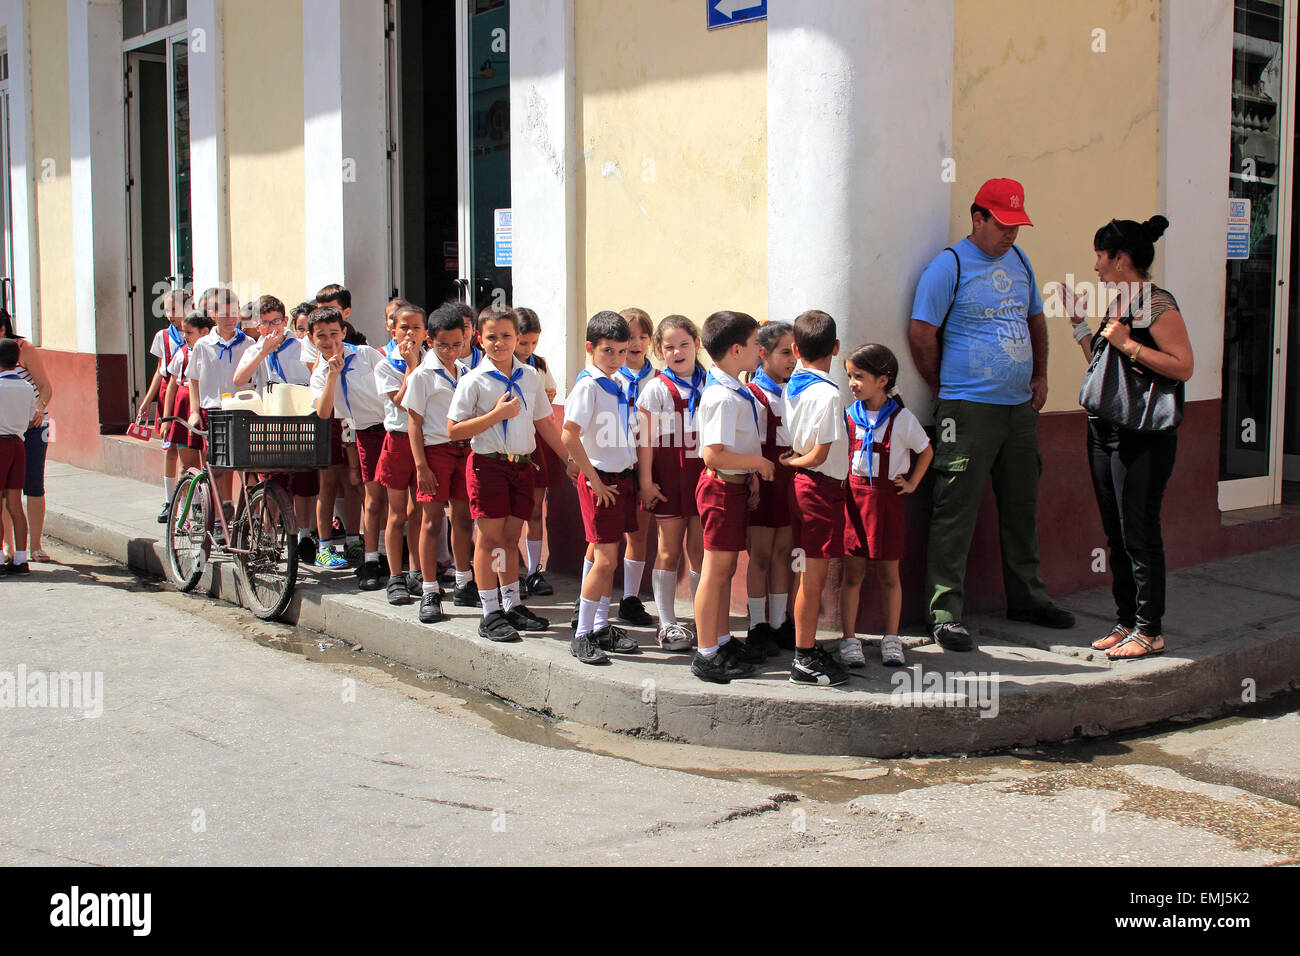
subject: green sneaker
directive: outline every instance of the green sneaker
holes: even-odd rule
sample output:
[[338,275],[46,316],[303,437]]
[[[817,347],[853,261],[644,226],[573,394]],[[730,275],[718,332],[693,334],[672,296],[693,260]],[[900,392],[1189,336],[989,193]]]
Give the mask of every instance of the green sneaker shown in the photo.
[[343,553],[346,563],[358,568],[364,563],[365,553],[364,543],[360,540],[353,543],[346,545]]
[[317,547],[315,563],[318,568],[335,569],[345,567],[349,564],[346,559],[331,548],[325,547]]

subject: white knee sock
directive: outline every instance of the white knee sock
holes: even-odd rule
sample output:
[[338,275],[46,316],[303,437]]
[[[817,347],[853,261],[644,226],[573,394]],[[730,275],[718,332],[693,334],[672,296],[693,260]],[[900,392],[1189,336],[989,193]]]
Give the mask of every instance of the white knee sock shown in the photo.
[[678,623],[675,611],[675,599],[676,575],[674,571],[662,569],[655,569],[652,573],[652,584],[655,603],[661,625],[674,624]]
[[769,594],[768,599],[770,612],[769,617],[769,622],[773,627],[778,628],[784,624],[787,614],[787,606],[788,594],[784,593],[780,594]]
[[500,600],[497,589],[494,588],[488,591],[479,590],[479,594],[482,606],[482,610],[484,618],[493,612],[501,610]]
[[167,476],[163,478],[164,490],[164,504],[169,504],[173,494],[176,480],[173,477]]
[[759,598],[747,598],[749,620],[748,625],[751,628],[761,624],[767,623],[766,616],[765,599],[761,597]]
[[624,559],[624,597],[634,597],[638,595],[646,561],[637,561]]
[[596,615],[599,609],[599,602],[582,598],[580,602],[578,623],[576,635],[589,634],[595,629],[594,623]]
[[502,594],[503,610],[508,611],[522,603],[520,598],[519,589],[519,582],[516,580],[501,588]]
[[599,630],[608,624],[610,601],[609,596],[605,596],[600,599],[597,608],[594,623],[594,629]]
[[542,543],[541,539],[535,540],[531,539],[527,539],[528,565],[528,574],[531,575],[540,571],[540,566],[542,547]]

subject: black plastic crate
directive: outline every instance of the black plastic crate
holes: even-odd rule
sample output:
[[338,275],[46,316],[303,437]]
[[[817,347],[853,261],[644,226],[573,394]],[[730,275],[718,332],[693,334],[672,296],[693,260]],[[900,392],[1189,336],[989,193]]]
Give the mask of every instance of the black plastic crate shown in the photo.
[[263,416],[247,410],[210,410],[208,414],[208,461],[212,467],[265,472],[311,470],[319,470],[329,467],[331,451],[330,421],[316,416]]

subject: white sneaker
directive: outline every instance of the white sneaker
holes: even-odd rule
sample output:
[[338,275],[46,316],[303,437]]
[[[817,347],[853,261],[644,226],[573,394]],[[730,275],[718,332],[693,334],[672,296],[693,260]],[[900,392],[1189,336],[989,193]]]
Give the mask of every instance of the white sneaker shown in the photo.
[[687,650],[693,647],[695,642],[694,637],[686,627],[678,623],[670,623],[659,627],[657,633],[657,641],[662,650],[675,651]]
[[863,653],[861,641],[855,637],[851,638],[842,638],[839,642],[839,655],[843,664],[852,668],[862,668],[866,666],[865,658]]
[[881,649],[882,663],[888,666],[900,666],[905,663],[903,647],[901,639],[898,635],[887,635],[882,638]]

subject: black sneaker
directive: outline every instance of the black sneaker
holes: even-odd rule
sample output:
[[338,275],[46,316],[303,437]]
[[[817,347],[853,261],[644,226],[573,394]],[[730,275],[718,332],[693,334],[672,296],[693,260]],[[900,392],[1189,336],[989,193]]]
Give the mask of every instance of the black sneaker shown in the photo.
[[422,594],[418,615],[420,623],[430,624],[441,620],[444,616],[442,609],[442,600],[441,595],[437,590]]
[[318,546],[317,542],[313,537],[309,536],[308,537],[299,539],[297,543],[299,562],[300,567],[304,566],[310,567],[315,565]]
[[1053,604],[1049,603],[1025,609],[1008,609],[1006,615],[1009,620],[1027,622],[1044,627],[1058,629],[1067,629],[1075,627],[1075,619],[1073,614]]
[[606,626],[592,633],[590,637],[602,650],[622,654],[640,654],[640,648],[637,641],[620,628],[607,624]]
[[752,646],[762,648],[767,658],[779,655],[781,651],[776,638],[776,633],[769,624],[764,622],[748,629],[747,640]]
[[539,570],[529,575],[526,580],[527,589],[531,594],[543,596],[549,596],[554,593],[554,589],[552,585],[546,581]]
[[170,512],[170,502],[165,502],[162,507],[162,509],[157,517],[157,523],[165,525],[168,521]]
[[746,677],[752,674],[752,667],[737,660],[729,653],[724,653],[725,647],[710,657],[706,657],[697,650],[692,660],[691,667],[692,673],[698,678],[707,682],[726,684],[734,679]]
[[938,644],[946,650],[961,652],[969,651],[974,648],[974,642],[967,628],[959,622],[950,622],[933,625],[932,635]]
[[423,594],[423,580],[421,572],[412,570],[406,573],[405,580],[408,593],[412,598],[421,598]]
[[649,626],[654,623],[653,619],[647,612],[642,601],[634,595],[626,595],[620,601],[618,608],[618,618],[636,626]]
[[359,589],[365,591],[379,590],[385,586],[383,571],[378,561],[366,561],[360,566],[357,573]]
[[386,592],[388,603],[395,606],[405,605],[409,602],[410,597],[404,576],[400,574],[390,575],[387,583]]
[[774,638],[777,645],[780,649],[787,650],[794,650],[796,647],[796,640],[795,627],[792,618],[787,617],[781,625],[773,630]]
[[30,574],[29,562],[24,562],[20,564],[10,561],[5,564],[3,572],[7,575],[26,575]]
[[478,630],[479,636],[495,642],[511,642],[521,640],[520,636],[502,611],[498,610],[490,613],[481,619]]
[[579,621],[581,599],[579,596],[579,599],[575,600],[572,613],[569,624],[570,629],[576,629]]
[[532,632],[549,630],[549,621],[538,616],[521,603],[505,612],[505,617],[517,631],[527,631]]
[[751,644],[747,639],[743,640],[733,637],[723,646],[721,653],[728,653],[741,662],[752,665],[762,664],[767,660],[766,648],[761,644]]
[[521,572],[519,576],[519,589],[521,598],[526,598],[530,596],[530,593],[527,584],[527,580],[525,574]]
[[471,582],[455,588],[453,594],[453,605],[459,607],[469,607],[478,608],[482,607],[480,597],[474,582]]
[[849,678],[848,670],[836,662],[822,648],[814,648],[810,650],[797,650],[791,669],[790,682],[818,686],[836,686],[847,682]]
[[583,663],[597,665],[608,665],[610,661],[603,651],[592,639],[592,635],[588,634],[579,635],[575,634],[571,641],[571,654]]

